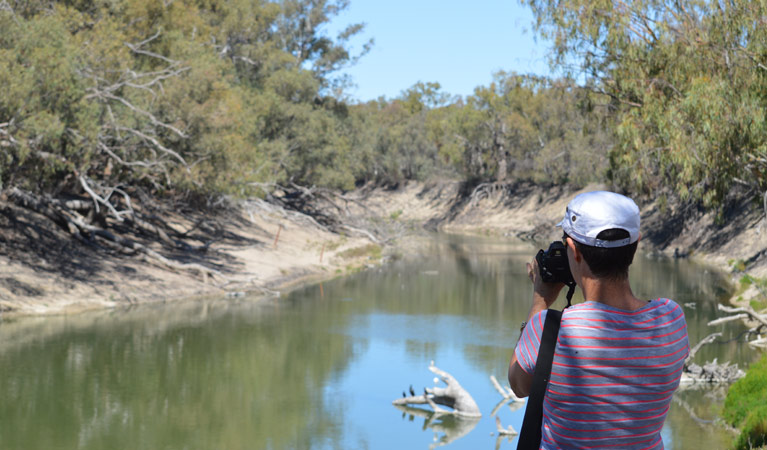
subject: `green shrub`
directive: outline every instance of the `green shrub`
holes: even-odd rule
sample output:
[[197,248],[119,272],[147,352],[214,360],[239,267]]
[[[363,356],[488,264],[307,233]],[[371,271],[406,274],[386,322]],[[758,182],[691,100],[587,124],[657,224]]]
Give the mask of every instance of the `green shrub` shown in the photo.
[[725,402],[723,414],[725,420],[732,425],[740,429],[740,433],[735,444],[736,449],[749,449],[767,445],[767,404],[765,400],[767,396],[767,355],[764,355],[760,360],[749,368],[745,377],[733,384],[729,390]]
[[371,259],[380,259],[382,255],[382,250],[380,246],[376,244],[371,243],[360,247],[351,248],[341,252],[337,255],[341,257],[341,258],[348,259],[364,257],[366,256]]

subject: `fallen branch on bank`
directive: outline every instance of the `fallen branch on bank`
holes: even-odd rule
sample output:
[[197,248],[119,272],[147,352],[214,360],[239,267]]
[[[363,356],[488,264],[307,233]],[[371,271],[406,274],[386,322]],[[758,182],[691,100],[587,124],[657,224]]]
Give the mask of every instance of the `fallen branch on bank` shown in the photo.
[[[197,263],[186,263],[175,261],[160,254],[156,251],[134,240],[119,235],[101,226],[93,225],[79,212],[97,208],[94,204],[90,204],[80,201],[64,201],[36,195],[26,192],[14,187],[8,193],[8,199],[16,205],[33,211],[46,217],[57,224],[75,238],[87,245],[102,244],[124,254],[135,255],[147,262],[167,268],[180,271],[191,271],[200,274],[206,283],[211,276],[222,276],[219,271]],[[125,217],[131,217],[129,221],[135,225],[139,232],[152,232],[159,237],[160,241],[170,245],[176,248],[180,247],[177,241],[172,240],[164,231],[142,219],[131,209],[125,212]],[[183,249],[193,248],[187,245]],[[107,201],[101,197],[101,201]]]
[[[420,395],[416,395],[412,388],[410,390],[410,396],[404,396],[391,402],[396,406],[400,406],[421,405],[425,404],[429,405],[435,414],[453,414],[466,417],[481,417],[481,413],[478,406],[473,398],[460,384],[452,375],[436,367],[432,362],[429,367],[429,370],[437,375],[448,387],[443,387],[424,388],[424,393]],[[437,405],[449,406],[453,410],[446,410]]]
[[505,183],[493,182],[495,183],[482,183],[476,186],[469,197],[470,199],[469,203],[470,207],[475,207],[482,200],[489,197],[493,194],[499,191],[506,189],[508,185]]

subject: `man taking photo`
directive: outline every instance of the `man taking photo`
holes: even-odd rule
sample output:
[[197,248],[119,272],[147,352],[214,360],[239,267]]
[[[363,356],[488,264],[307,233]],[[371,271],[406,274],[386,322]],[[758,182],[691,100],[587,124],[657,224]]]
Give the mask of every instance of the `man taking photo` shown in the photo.
[[[564,231],[563,241],[573,279],[582,290],[584,302],[563,310],[542,408],[540,449],[662,449],[661,431],[674,392],[678,386],[689,347],[685,318],[681,307],[670,299],[641,300],[633,295],[629,281],[629,268],[637,248],[640,222],[639,209],[632,199],[616,193],[597,191],[578,195],[569,203],[563,220],[558,224]],[[533,259],[526,268],[534,289],[531,309],[510,362],[508,377],[511,388],[520,397],[527,397],[530,392],[548,310],[565,284],[542,281],[537,261]]]

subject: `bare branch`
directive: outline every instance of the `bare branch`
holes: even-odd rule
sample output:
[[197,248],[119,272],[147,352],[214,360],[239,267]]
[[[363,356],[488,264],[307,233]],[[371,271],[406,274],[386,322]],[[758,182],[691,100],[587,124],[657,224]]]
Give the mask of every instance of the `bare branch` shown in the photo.
[[174,157],[186,167],[188,166],[187,162],[176,152],[162,145],[157,139],[139,131],[135,129],[119,126],[115,126],[114,129],[121,130],[133,134],[146,140],[150,142],[158,149]]
[[78,178],[83,189],[90,195],[94,202],[95,207],[97,214],[99,211],[99,204],[101,204],[108,208],[117,220],[121,222],[125,219],[121,216],[127,212],[121,212],[117,211],[111,203],[106,199],[98,195],[90,186],[85,177],[81,175]]
[[173,126],[162,122],[149,112],[135,106],[123,98],[107,92],[95,93],[98,96],[111,99],[121,103],[133,111],[148,118],[153,124],[167,129],[173,132],[183,138],[187,138],[188,136],[180,130]]
[[746,313],[752,319],[760,323],[764,326],[767,326],[767,316],[756,313],[752,307],[748,306],[740,307],[736,308],[728,307],[720,304],[718,307],[719,310],[729,313]]
[[721,337],[722,333],[720,332],[711,334],[703,339],[691,349],[685,362],[685,364],[693,359],[696,353],[705,345],[711,343],[715,341],[717,337]]

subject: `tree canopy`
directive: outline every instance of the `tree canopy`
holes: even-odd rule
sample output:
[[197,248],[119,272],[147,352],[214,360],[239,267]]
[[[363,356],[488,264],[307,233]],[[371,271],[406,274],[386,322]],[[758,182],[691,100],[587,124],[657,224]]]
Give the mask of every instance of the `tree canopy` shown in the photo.
[[611,174],[617,182],[633,190],[656,193],[672,188],[680,197],[702,202],[707,207],[719,208],[734,184],[744,185],[754,193],[766,191],[767,122],[765,118],[767,69],[767,40],[764,3],[744,0],[721,1],[699,0],[680,2],[657,0],[632,1],[530,0],[539,30],[555,43],[554,65],[567,66],[594,81],[595,90],[609,96],[615,109],[615,147],[611,154]]
[[0,83],[6,90],[0,101],[0,184],[47,195],[87,196],[114,216],[119,198],[136,200],[138,190],[147,195],[264,195],[278,186],[315,186],[347,190],[366,183],[390,185],[437,176],[480,182],[506,183],[521,180],[549,184],[607,181],[630,191],[658,195],[672,191],[682,198],[718,209],[733,184],[744,185],[754,193],[767,192],[767,122],[764,117],[767,58],[762,4],[747,1],[709,2],[530,0],[539,31],[554,42],[553,65],[570,69],[558,80],[499,71],[491,82],[463,98],[445,93],[437,82],[420,81],[395,98],[354,104],[343,92],[350,82],[340,71],[366,53],[372,40],[357,55],[350,52],[350,39],[364,32],[364,24],[350,24],[333,37],[326,26],[349,5],[348,0],[130,0],[3,1],[0,5]]

